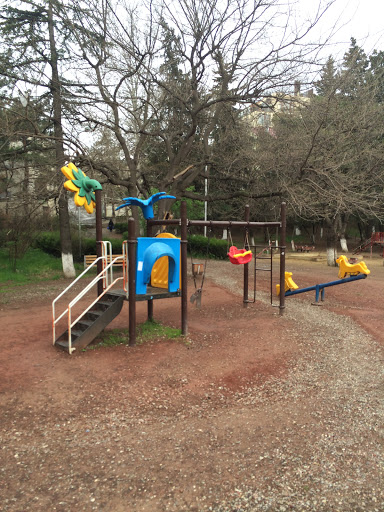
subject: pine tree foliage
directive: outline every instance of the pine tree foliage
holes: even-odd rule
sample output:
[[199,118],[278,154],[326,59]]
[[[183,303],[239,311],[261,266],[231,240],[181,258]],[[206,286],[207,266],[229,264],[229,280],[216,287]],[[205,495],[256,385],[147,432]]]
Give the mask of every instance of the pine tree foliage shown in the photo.
[[383,149],[384,131],[384,110],[380,100],[381,78],[379,73],[370,66],[371,61],[352,39],[350,48],[345,55],[341,69],[336,69],[332,57],[328,60],[316,85],[319,95],[298,109],[295,115],[282,116],[276,123],[274,136],[265,135],[259,138],[260,166],[274,172],[274,179],[297,217],[322,224],[326,227],[329,245],[334,245],[337,239],[344,235],[347,221],[352,217],[384,219],[384,153]]

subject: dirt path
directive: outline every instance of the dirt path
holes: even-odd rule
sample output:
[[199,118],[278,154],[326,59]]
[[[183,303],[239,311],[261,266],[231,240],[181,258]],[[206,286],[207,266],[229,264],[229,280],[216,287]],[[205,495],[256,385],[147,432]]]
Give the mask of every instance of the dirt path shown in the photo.
[[[0,355],[1,459],[0,491],[3,511],[144,511],[314,511],[380,511],[384,510],[383,403],[383,361],[382,306],[384,271],[381,259],[372,263],[372,274],[367,280],[326,289],[326,306],[316,308],[309,304],[315,298],[305,294],[289,299],[283,318],[268,303],[266,278],[260,280],[260,301],[244,310],[238,295],[242,280],[241,270],[227,263],[209,262],[201,310],[190,307],[188,340],[181,341],[156,340],[143,346],[106,348],[68,356],[50,345],[50,301],[62,282],[26,289],[20,301],[14,294],[0,309],[3,343]],[[300,287],[335,279],[335,270],[315,262],[294,259],[287,263]],[[155,319],[176,327],[180,326],[180,303],[174,299],[155,302]],[[127,327],[128,305],[110,327]],[[145,304],[139,305],[138,320],[145,321]]]

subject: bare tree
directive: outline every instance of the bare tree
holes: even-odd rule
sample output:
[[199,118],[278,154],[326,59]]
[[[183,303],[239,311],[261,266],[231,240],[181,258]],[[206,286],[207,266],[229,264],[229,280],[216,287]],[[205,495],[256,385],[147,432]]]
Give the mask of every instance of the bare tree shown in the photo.
[[359,82],[356,75],[359,71],[353,63],[334,74],[332,81],[327,74],[327,88],[320,88],[321,94],[297,109],[295,114],[285,115],[275,120],[274,135],[263,133],[258,139],[259,151],[259,162],[264,171],[273,174],[275,183],[297,217],[322,223],[326,229],[328,264],[335,265],[337,240],[343,237],[350,216],[374,218],[383,218],[384,156],[382,149],[382,139],[384,134],[383,105],[377,102],[378,82],[364,79]]
[[[244,103],[249,104],[272,91],[283,90],[292,85],[304,67],[314,62],[319,45],[306,44],[309,34],[330,4],[321,2],[312,19],[298,29],[291,21],[291,10],[283,10],[275,0],[249,0],[237,1],[201,0],[195,1],[185,0],[151,3],[139,10],[114,6],[106,0],[88,0],[88,15],[84,20],[83,11],[75,1],[71,14],[72,32],[87,64],[86,74],[92,86],[79,91],[75,122],[90,129],[101,128],[110,130],[119,143],[122,163],[119,170],[91,157],[84,147],[80,160],[99,170],[112,182],[126,187],[130,195],[148,195],[153,188],[165,190],[179,197],[186,194],[186,189],[200,178],[211,158],[213,133],[226,106]],[[147,157],[156,148],[162,156],[161,162]],[[233,197],[237,192],[232,192],[222,197]],[[79,13],[76,19],[76,4]],[[82,30],[75,30],[81,24]]]

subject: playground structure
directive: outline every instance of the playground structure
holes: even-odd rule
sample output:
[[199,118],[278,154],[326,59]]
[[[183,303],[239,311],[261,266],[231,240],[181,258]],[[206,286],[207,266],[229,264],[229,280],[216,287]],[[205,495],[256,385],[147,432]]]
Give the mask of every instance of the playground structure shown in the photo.
[[[326,283],[318,284],[304,288],[299,288],[297,284],[293,281],[292,272],[285,272],[285,280],[284,287],[285,291],[284,295],[287,297],[311,291],[315,291],[315,300],[314,305],[319,305],[319,298],[324,301],[324,293],[325,288],[364,279],[371,273],[363,261],[361,262],[352,264],[348,262],[348,258],[344,255],[341,255],[336,261],[339,265],[339,270],[338,274],[339,280]],[[279,297],[280,295],[281,286],[277,284],[276,287],[276,292]]]
[[[188,228],[195,226],[228,229],[232,227],[245,229],[271,227],[280,229],[280,245],[276,248],[280,253],[280,284],[284,286],[285,274],[285,250],[286,224],[285,203],[281,203],[281,220],[272,222],[250,222],[249,206],[245,207],[245,221],[214,221],[188,220],[186,202],[181,202],[181,219],[153,219],[153,211],[147,211],[147,237],[136,238],[136,227],[134,218],[128,219],[128,240],[123,242],[122,256],[113,257],[110,243],[102,240],[101,217],[101,190],[96,187],[94,191],[95,196],[97,256],[96,260],[79,275],[52,303],[53,343],[70,354],[75,350],[84,348],[95,339],[100,332],[120,313],[125,299],[129,304],[129,345],[134,345],[136,341],[136,301],[147,301],[148,320],[152,320],[154,312],[154,300],[181,297],[181,335],[188,335],[187,244]],[[90,269],[97,267],[97,275],[76,297],[67,303],[63,313],[57,314],[58,301],[64,298]],[[168,235],[161,237],[152,237],[155,226],[180,226],[181,240]],[[244,263],[243,302],[245,308],[251,302],[248,298],[249,278],[249,265]],[[80,313],[74,314],[74,308],[82,304],[86,296],[96,285],[97,297],[81,309]],[[167,261],[167,279],[161,278],[162,283],[156,282],[159,262],[164,257]],[[115,278],[113,274],[113,265],[119,259],[123,260],[123,275]],[[68,328],[60,336],[55,335],[59,321],[64,321]],[[285,298],[283,293],[279,299],[280,314],[284,314]],[[157,200],[165,198],[164,193],[160,193]],[[164,271],[164,264],[160,264],[160,273]],[[127,207],[131,198],[124,198]],[[149,199],[145,206],[153,204]],[[166,280],[167,288],[163,285]]]
[[353,250],[352,254],[358,254],[365,250],[366,249],[370,248],[370,255],[372,258],[373,248],[376,244],[377,245],[383,250],[382,256],[384,257],[384,232],[375,232],[377,233],[373,233],[371,237],[367,239],[362,243],[355,249]]

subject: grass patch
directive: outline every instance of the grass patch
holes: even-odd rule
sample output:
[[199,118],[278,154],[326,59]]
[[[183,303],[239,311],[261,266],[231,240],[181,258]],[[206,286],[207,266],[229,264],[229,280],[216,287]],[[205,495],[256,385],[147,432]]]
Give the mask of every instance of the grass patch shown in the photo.
[[[48,254],[39,249],[31,248],[26,253],[20,260],[17,260],[17,266],[16,271],[12,271],[12,266],[7,249],[0,249],[0,282],[2,285],[0,292],[6,291],[6,288],[18,286],[31,283],[49,280],[56,280],[63,277],[62,268],[62,263],[61,259]],[[77,269],[81,269],[82,265],[75,265]]]
[[98,338],[100,341],[88,347],[83,350],[91,350],[102,347],[111,347],[124,344],[128,344],[129,338],[129,329],[114,329],[109,331],[101,333]]
[[167,326],[163,326],[155,321],[148,321],[138,326],[137,331],[137,344],[141,344],[152,340],[157,338],[168,339],[175,339],[181,337],[181,330]]
[[[181,334],[181,330],[167,326],[164,326],[155,321],[146,321],[146,322],[138,326],[137,327],[136,345],[140,345],[154,340],[163,339],[176,339],[181,338],[183,339],[178,341],[185,341]],[[85,348],[84,351],[105,347],[111,347],[119,345],[128,345],[129,341],[129,329],[114,329],[109,331],[101,333],[101,334],[98,338],[100,341]]]

